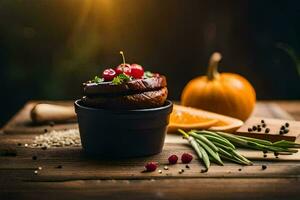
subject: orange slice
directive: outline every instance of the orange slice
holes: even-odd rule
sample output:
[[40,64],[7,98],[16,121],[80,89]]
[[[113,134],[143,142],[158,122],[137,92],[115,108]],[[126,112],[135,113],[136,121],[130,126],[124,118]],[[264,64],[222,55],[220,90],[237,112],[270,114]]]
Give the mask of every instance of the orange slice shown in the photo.
[[234,132],[244,124],[241,120],[211,112],[199,109],[188,107],[177,105],[173,105],[173,111],[170,116],[170,122],[168,128],[168,132],[176,132],[180,128],[185,130],[196,129],[206,129],[214,131],[219,131]]
[[183,106],[175,105],[174,104],[173,109],[173,110],[170,116],[170,120],[168,128],[168,132],[177,132],[178,129],[190,130],[191,129],[207,129],[220,121],[218,119],[214,119],[204,116],[203,116],[202,112],[200,112],[196,109],[191,108]]

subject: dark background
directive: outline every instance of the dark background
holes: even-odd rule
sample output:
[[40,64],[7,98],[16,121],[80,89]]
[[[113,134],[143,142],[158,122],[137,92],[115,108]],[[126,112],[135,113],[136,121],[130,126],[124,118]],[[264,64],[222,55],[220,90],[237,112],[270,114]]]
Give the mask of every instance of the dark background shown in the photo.
[[224,56],[219,70],[238,73],[246,77],[255,87],[258,99],[300,99],[300,93],[300,1],[232,0],[103,0],[0,0],[0,52],[1,108],[0,127],[7,120],[27,101],[31,99],[75,99],[81,96],[81,83],[101,73],[104,68],[117,66],[122,60],[118,53],[123,50],[129,63],[141,63],[146,69],[167,75],[171,99],[178,99],[185,84],[191,79],[205,73],[209,55],[215,51],[220,51]]

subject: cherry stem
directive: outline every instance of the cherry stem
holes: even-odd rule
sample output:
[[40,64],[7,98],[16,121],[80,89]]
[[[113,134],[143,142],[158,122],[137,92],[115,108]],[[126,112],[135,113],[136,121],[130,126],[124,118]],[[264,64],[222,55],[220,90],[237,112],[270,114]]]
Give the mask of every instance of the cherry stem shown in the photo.
[[222,55],[218,52],[216,52],[212,54],[210,58],[207,74],[208,80],[212,80],[218,77],[219,76],[218,67],[219,63],[222,58]]
[[125,57],[123,51],[120,51],[120,53],[122,56],[124,66],[125,68],[125,62],[126,64]]

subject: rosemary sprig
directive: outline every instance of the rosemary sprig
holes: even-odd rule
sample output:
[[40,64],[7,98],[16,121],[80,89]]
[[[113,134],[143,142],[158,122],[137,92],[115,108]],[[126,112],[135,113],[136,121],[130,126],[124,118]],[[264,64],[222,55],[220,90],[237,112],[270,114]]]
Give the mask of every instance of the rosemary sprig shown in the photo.
[[222,132],[214,132],[202,130],[192,130],[187,133],[180,129],[179,128],[179,132],[182,133],[192,146],[196,152],[198,156],[204,163],[207,169],[210,167],[210,160],[220,165],[224,165],[223,164],[222,158],[239,164],[246,165],[252,165],[252,162],[242,155],[237,152],[235,145],[245,148],[257,150],[266,151],[277,153],[283,155],[290,155],[299,151],[294,148],[300,148],[300,144],[293,142],[283,140],[273,143],[267,140],[263,140],[249,137],[240,136]]

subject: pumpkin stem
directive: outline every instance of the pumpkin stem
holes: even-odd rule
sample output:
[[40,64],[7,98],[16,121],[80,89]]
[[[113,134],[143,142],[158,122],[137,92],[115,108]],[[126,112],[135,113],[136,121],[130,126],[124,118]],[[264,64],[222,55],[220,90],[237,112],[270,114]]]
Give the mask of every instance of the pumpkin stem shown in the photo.
[[218,65],[221,59],[222,59],[222,55],[218,52],[216,52],[212,54],[210,58],[207,74],[208,80],[212,80],[218,77],[219,75],[218,69]]

